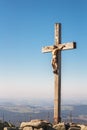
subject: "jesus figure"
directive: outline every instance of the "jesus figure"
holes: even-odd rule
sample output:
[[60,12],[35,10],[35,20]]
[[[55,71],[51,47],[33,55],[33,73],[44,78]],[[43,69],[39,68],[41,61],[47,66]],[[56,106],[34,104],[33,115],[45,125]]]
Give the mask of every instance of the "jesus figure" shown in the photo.
[[60,48],[58,48],[58,47],[54,45],[53,47],[52,54],[52,61],[51,62],[53,70],[53,73],[58,73],[58,61],[57,57],[58,51],[62,50],[64,46],[65,48],[65,45],[64,45]]

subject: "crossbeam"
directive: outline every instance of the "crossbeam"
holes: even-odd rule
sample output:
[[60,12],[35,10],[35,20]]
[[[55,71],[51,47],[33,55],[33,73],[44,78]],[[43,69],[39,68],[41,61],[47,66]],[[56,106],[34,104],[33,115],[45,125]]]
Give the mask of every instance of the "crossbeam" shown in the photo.
[[[60,44],[55,46],[58,47],[60,49],[64,44],[64,48],[62,48],[62,50],[66,50],[75,49],[76,47],[76,42],[69,42],[67,43]],[[53,50],[53,48],[54,46],[46,46],[42,48],[42,53],[46,53],[54,51]]]

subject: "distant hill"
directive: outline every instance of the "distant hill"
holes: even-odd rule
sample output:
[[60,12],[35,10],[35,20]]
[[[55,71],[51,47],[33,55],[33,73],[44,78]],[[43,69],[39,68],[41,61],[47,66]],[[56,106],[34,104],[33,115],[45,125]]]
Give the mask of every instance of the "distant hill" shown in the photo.
[[[16,125],[20,125],[18,124],[23,121],[28,121],[32,119],[41,119],[50,120],[48,121],[53,122],[53,104],[51,100],[51,102],[47,101],[42,101],[41,103],[37,102],[34,103],[33,101],[31,102],[27,102],[22,100],[22,102],[18,101],[20,102],[13,101],[15,102],[11,101],[8,101],[0,102],[0,120],[9,121]],[[76,123],[82,123],[87,124],[87,105],[62,105],[62,119],[64,122],[68,122],[72,121]]]

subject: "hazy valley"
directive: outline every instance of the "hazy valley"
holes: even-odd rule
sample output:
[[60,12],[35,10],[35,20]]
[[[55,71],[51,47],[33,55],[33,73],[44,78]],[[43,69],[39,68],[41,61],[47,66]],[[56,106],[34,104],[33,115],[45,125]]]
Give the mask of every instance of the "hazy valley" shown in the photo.
[[[47,120],[51,122],[53,122],[53,101],[49,100],[51,101],[40,100],[38,103],[38,100],[32,100],[26,101],[28,100],[15,101],[17,100],[13,101],[7,101],[9,100],[3,101],[4,100],[0,101],[0,120],[3,121],[8,121],[13,123],[14,124],[19,125],[20,123],[20,122],[24,121],[28,121],[32,119],[43,119]],[[62,113],[61,111],[62,115],[62,121],[67,122],[71,122],[82,123],[87,124],[87,105],[79,105],[73,104],[75,105],[69,104],[65,104],[67,105],[62,105]]]

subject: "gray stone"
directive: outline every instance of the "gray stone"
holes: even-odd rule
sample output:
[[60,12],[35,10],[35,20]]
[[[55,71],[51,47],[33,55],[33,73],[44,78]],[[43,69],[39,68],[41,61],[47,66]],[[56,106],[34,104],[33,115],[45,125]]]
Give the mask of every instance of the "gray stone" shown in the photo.
[[53,126],[53,128],[57,130],[66,130],[65,124],[64,123],[60,123]]
[[4,127],[4,130],[18,130],[16,128],[12,127]]
[[37,120],[32,120],[29,122],[22,122],[20,126],[20,128],[22,128],[28,126],[29,127],[40,128],[47,125],[48,123],[48,122],[44,120],[40,120],[36,119]]
[[33,128],[31,127],[24,127],[23,130],[33,130]]
[[78,125],[81,129],[82,130],[87,130],[87,126],[86,125],[82,125],[78,124]]
[[20,126],[21,130],[55,130],[52,128],[52,124],[48,122],[45,120],[40,120],[36,119],[38,120],[32,120],[29,122],[22,122]]
[[81,130],[81,128],[76,126],[75,127],[71,127],[67,130]]

